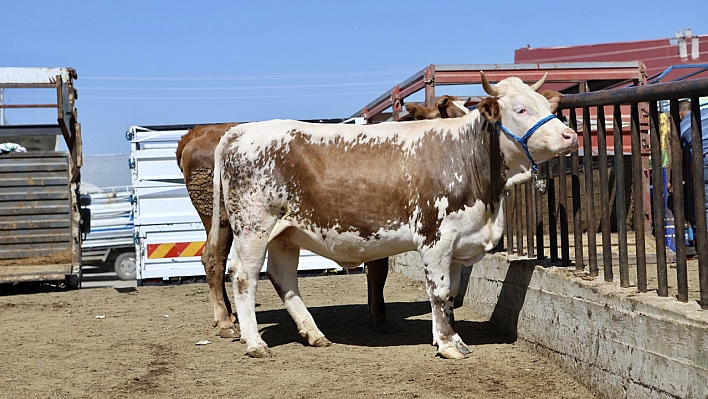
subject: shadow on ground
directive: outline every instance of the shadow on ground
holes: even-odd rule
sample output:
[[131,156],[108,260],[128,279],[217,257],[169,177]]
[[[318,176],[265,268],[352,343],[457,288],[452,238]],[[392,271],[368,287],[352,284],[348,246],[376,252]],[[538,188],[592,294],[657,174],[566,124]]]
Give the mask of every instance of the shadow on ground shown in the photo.
[[[425,320],[417,317],[430,314],[430,304],[426,302],[415,302],[409,303],[394,302],[386,304],[387,309],[390,321],[401,330],[390,334],[379,333],[375,330],[372,321],[368,319],[367,305],[344,305],[308,308],[321,331],[334,343],[361,346],[377,347],[432,344],[432,323],[428,316]],[[295,342],[307,345],[306,339],[301,338],[293,321],[285,309],[256,312],[259,324],[267,326],[261,328],[262,337],[271,348]],[[456,320],[457,331],[466,343],[471,346],[493,344],[506,344],[516,342],[515,338],[504,334],[487,321],[472,321]]]

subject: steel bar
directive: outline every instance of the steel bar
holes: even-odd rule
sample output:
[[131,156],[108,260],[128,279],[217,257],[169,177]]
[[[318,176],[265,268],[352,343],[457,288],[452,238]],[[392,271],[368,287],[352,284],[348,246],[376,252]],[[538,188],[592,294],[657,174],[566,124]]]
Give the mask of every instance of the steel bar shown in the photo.
[[578,108],[591,106],[610,105],[677,99],[704,95],[708,90],[708,78],[703,78],[684,81],[654,84],[650,85],[601,91],[589,93],[573,94],[568,94],[563,97],[559,107],[563,109],[570,108]]
[[642,197],[643,190],[642,173],[641,137],[639,117],[639,109],[637,103],[631,103],[631,123],[630,123],[632,154],[632,192],[634,200],[634,211],[633,224],[635,232],[636,253],[637,265],[637,289],[641,292],[647,292],[646,255],[645,240],[644,217],[644,205]]
[[567,204],[567,197],[568,197],[566,176],[567,178],[567,159],[564,155],[559,158],[559,192],[558,211],[560,222],[561,255],[561,266],[570,266],[570,249],[568,225]]
[[5,109],[26,109],[47,108],[56,108],[59,106],[56,104],[0,104],[0,108]]
[[55,88],[55,83],[0,83],[0,88],[15,89],[48,89]]
[[670,182],[672,189],[670,194],[673,198],[673,210],[675,233],[676,255],[678,301],[688,302],[688,284],[685,233],[685,223],[684,192],[682,170],[683,170],[682,159],[682,152],[680,140],[680,121],[678,100],[673,99],[670,103],[671,120],[669,141],[671,177]]
[[696,212],[696,240],[698,255],[699,278],[700,294],[700,305],[702,309],[708,309],[708,236],[707,231],[705,206],[706,202],[705,187],[705,173],[704,168],[700,165],[705,165],[703,156],[700,99],[699,97],[691,97],[691,126],[693,158],[693,168],[694,196]]
[[587,228],[589,276],[598,276],[596,236],[596,221],[594,191],[593,162],[591,136],[591,121],[589,107],[583,108],[583,139],[584,143],[583,162],[583,172],[585,184],[585,197],[586,209],[585,209]]
[[666,255],[665,228],[664,193],[665,186],[663,179],[662,162],[659,125],[658,104],[655,102],[649,102],[650,122],[651,156],[652,182],[653,188],[652,192],[653,218],[653,223],[656,246],[657,265],[658,295],[662,297],[668,296],[668,287]]
[[552,167],[553,163],[558,164],[558,158],[555,158],[547,162],[548,178],[547,194],[548,196],[548,218],[549,240],[550,258],[552,262],[556,262],[559,260],[558,255],[557,224],[556,208],[555,177],[554,168]]
[[424,79],[425,88],[424,86],[425,100],[425,105],[429,107],[434,107],[435,101],[436,72],[435,65],[431,64],[426,70]]
[[597,108],[597,125],[598,147],[599,177],[599,181],[601,212],[602,248],[603,248],[603,267],[604,281],[609,282],[613,282],[612,257],[611,238],[610,215],[611,210],[610,201],[607,152],[605,115],[603,105]]
[[[580,271],[584,270],[583,251],[582,228],[581,199],[581,192],[579,166],[579,157],[577,151],[571,153],[571,183],[573,207],[573,221],[575,257],[576,270]],[[569,125],[573,130],[577,131],[577,121],[575,109],[570,109],[569,120]]]
[[619,105],[615,105],[613,115],[614,160],[616,191],[615,197],[617,222],[619,257],[620,286],[624,288],[629,287],[629,271],[628,258],[627,235],[627,228],[626,224],[627,220],[625,181],[625,167],[623,149],[623,138],[621,109]]
[[534,235],[534,199],[533,186],[532,182],[528,181],[524,185],[525,189],[525,193],[524,200],[526,216],[526,233],[527,253],[527,257],[529,258],[533,257],[535,251],[534,250],[533,233]]
[[523,243],[522,234],[523,227],[522,216],[521,185],[514,185],[515,210],[516,216],[515,218],[517,223],[516,234],[517,256],[523,256]]
[[504,202],[505,229],[506,243],[506,249],[507,255],[511,255],[513,252],[513,246],[514,224],[513,205],[514,207],[513,196],[513,191],[509,190],[505,195]]

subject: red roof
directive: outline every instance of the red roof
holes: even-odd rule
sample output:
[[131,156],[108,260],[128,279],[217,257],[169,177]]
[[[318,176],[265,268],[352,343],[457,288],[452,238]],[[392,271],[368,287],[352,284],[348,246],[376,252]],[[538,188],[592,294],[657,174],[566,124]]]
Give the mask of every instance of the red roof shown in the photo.
[[[526,47],[515,50],[514,63],[521,63],[587,62],[642,61],[647,69],[647,76],[651,77],[660,73],[672,66],[690,64],[708,64],[708,35],[685,38],[686,48],[686,58],[681,58],[679,52],[679,39],[673,38],[627,42],[608,43],[589,45],[557,47],[533,48]],[[663,81],[669,81],[696,71],[681,69],[672,71]],[[701,75],[696,77],[705,77],[705,73]],[[694,54],[699,57],[693,58]]]

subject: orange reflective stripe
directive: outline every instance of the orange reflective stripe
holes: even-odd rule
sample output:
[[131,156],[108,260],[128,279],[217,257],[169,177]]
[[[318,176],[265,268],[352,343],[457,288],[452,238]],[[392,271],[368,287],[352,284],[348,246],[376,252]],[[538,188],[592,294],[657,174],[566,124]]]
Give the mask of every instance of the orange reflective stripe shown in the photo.
[[191,242],[184,250],[180,256],[184,257],[195,256],[200,256],[202,252],[205,245],[205,242]]
[[[148,246],[148,259],[164,258],[166,253],[172,248],[172,243],[167,243],[169,244],[153,244]],[[150,251],[150,250],[150,246],[152,246],[154,250]]]
[[172,258],[179,257],[183,257],[200,256],[205,246],[205,241],[198,241],[196,242],[182,242],[174,243],[152,244],[148,244],[147,247],[148,259]]

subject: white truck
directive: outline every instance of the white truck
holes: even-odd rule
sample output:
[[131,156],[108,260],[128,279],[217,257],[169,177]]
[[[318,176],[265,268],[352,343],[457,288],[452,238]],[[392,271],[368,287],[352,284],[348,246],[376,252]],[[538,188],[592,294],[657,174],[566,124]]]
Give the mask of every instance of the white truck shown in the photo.
[[[133,190],[134,234],[138,285],[178,282],[184,279],[199,279],[205,275],[200,256],[204,248],[206,237],[206,232],[190,200],[184,183],[183,176],[176,162],[175,152],[178,142],[187,131],[196,125],[180,125],[176,126],[131,126],[125,136],[131,143],[131,153],[130,164]],[[298,271],[342,271],[336,263],[306,250],[302,250]],[[364,123],[362,118],[344,120],[325,120],[316,122],[331,123]]]
[[91,202],[88,208],[91,214],[90,231],[84,238],[82,246],[82,261],[84,265],[96,265],[101,266],[109,264],[121,280],[134,280],[136,276],[136,266],[135,247],[133,238],[134,232],[132,197],[132,186],[101,188],[89,185],[82,185],[81,194],[90,196]]

